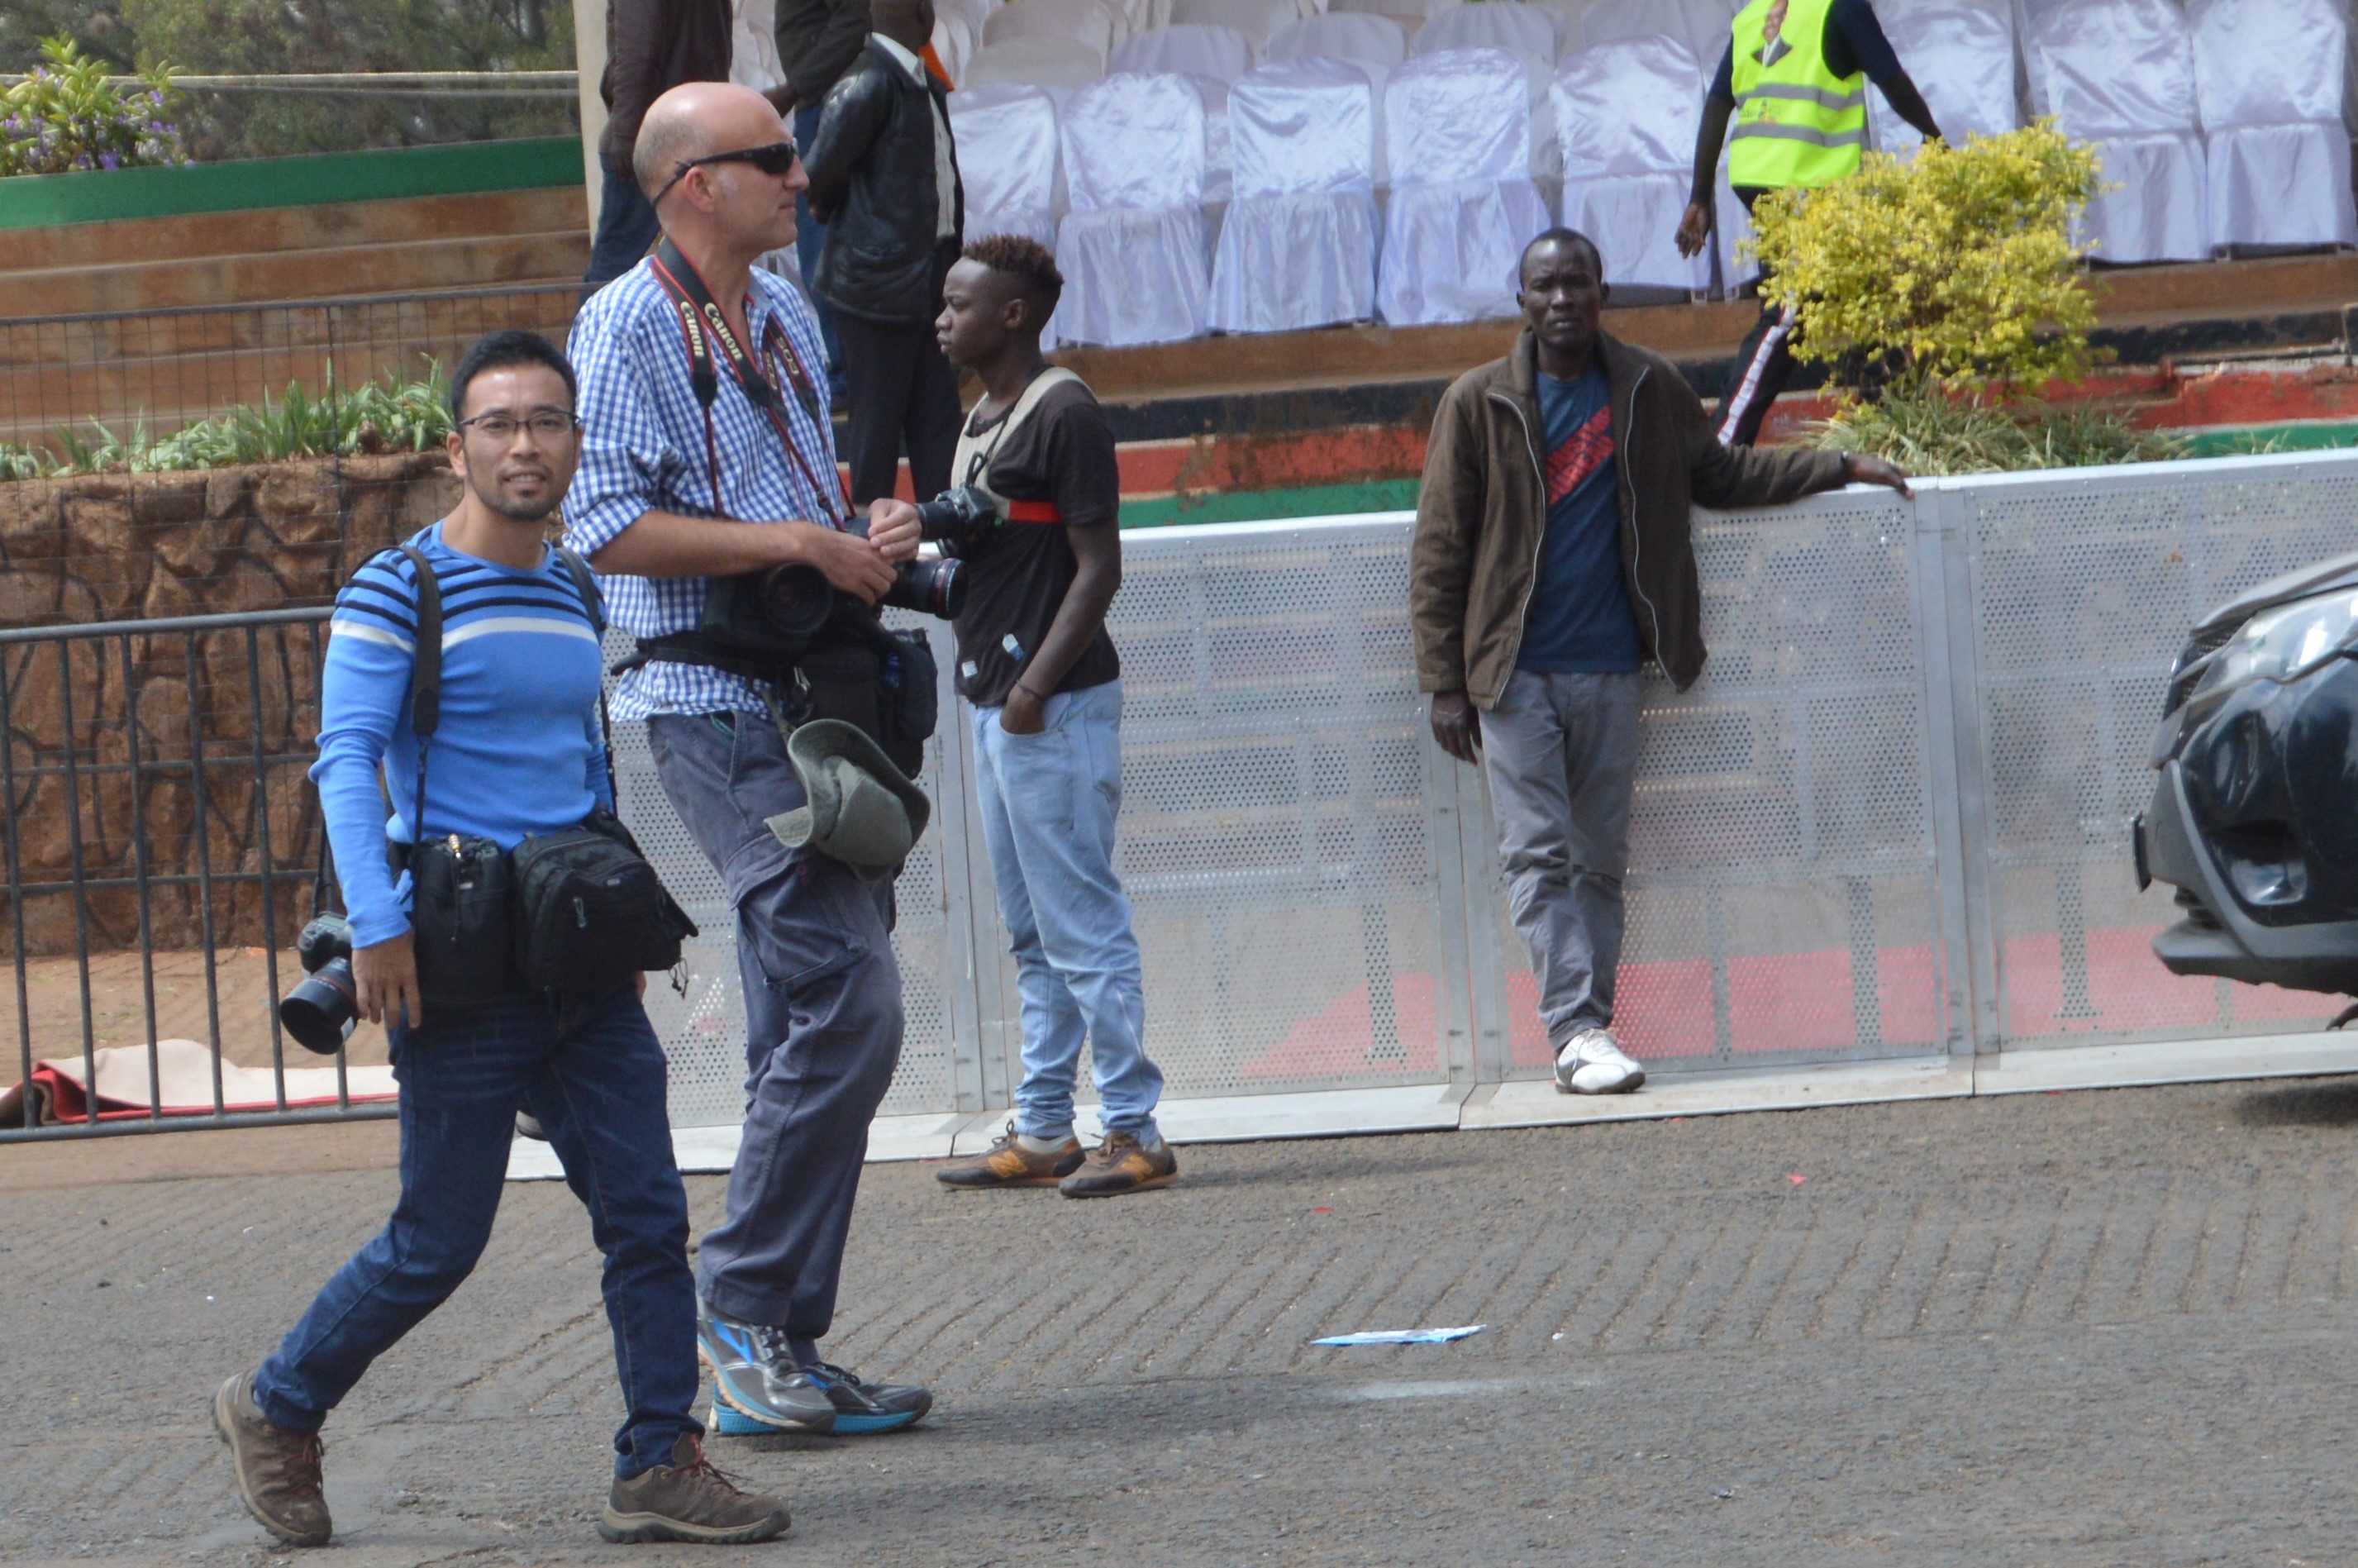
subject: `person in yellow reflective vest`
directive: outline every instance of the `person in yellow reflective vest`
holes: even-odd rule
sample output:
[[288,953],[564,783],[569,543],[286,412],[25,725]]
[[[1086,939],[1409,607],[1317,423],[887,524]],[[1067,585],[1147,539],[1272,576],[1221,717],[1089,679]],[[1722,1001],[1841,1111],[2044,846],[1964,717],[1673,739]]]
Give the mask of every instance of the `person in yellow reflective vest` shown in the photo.
[[[1942,136],[1930,109],[1893,49],[1867,0],[1751,0],[1733,20],[1731,41],[1707,97],[1697,140],[1691,202],[1676,234],[1682,254],[1699,254],[1713,227],[1715,172],[1733,122],[1730,181],[1747,212],[1767,190],[1828,186],[1858,171],[1866,139],[1866,83],[1871,79],[1898,114],[1929,140]],[[1768,412],[1793,373],[1791,315],[1768,307],[1743,346],[1733,380],[1714,416],[1719,440],[1729,446],[1753,445]]]

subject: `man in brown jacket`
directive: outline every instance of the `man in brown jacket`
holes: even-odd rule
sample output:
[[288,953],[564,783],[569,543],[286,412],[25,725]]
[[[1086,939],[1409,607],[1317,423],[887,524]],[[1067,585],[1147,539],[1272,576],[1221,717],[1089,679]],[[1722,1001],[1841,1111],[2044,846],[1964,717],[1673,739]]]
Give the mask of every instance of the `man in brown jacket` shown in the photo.
[[1705,657],[1690,508],[1774,505],[1858,481],[1909,492],[1904,474],[1881,460],[1821,450],[1728,449],[1718,442],[1700,401],[1671,362],[1600,331],[1601,310],[1609,296],[1595,243],[1561,228],[1537,237],[1522,255],[1519,301],[1529,322],[1509,356],[1462,375],[1443,397],[1429,443],[1411,567],[1411,610],[1421,690],[1431,694],[1435,740],[1458,761],[1483,766],[1490,786],[1515,923],[1530,951],[1562,1093],[1627,1093],[1645,1076],[1609,1033],[1624,918],[1622,887],[1638,744],[1641,664],[1650,657],[1682,691],[1699,678]]

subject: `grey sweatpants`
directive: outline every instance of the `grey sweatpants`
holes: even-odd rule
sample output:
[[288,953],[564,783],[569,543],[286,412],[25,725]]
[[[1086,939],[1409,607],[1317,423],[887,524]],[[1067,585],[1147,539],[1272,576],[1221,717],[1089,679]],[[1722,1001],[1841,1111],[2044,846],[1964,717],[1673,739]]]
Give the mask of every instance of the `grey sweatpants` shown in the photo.
[[1529,950],[1548,1040],[1558,1049],[1576,1031],[1610,1026],[1625,921],[1623,889],[1639,733],[1641,685],[1639,674],[1544,674],[1517,669],[1493,708],[1480,716],[1484,770],[1490,788],[1514,925]]
[[770,719],[739,715],[656,715],[649,720],[650,749],[661,784],[692,838],[719,871],[737,912],[738,951],[748,1029],[745,1126],[727,1192],[725,1218],[701,1242],[698,1285],[705,1300],[720,1313],[814,1341],[827,1334],[836,1301],[843,1251],[866,1151],[868,1130],[896,1069],[903,1029],[901,977],[891,945],[892,883],[863,884],[848,867],[807,849],[790,852],[767,827],[765,818],[806,805],[807,796]]

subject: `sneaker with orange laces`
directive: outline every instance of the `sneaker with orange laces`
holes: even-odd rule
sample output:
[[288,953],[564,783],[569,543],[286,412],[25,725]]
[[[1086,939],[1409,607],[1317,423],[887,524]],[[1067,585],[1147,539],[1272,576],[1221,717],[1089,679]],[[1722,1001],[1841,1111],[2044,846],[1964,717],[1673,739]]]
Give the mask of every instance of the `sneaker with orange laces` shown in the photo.
[[277,1540],[295,1546],[320,1546],[330,1541],[333,1524],[322,1493],[321,1443],[317,1433],[298,1433],[271,1423],[252,1397],[251,1373],[230,1378],[217,1392],[212,1411],[217,1430],[231,1454],[238,1495],[248,1513]]
[[1011,1120],[1003,1135],[982,1154],[948,1162],[935,1172],[937,1181],[948,1186],[966,1188],[991,1188],[1054,1185],[1077,1170],[1084,1162],[1083,1149],[1077,1139],[1070,1136],[1050,1150],[1032,1148]]
[[788,1507],[776,1497],[746,1492],[736,1480],[706,1461],[698,1436],[685,1432],[676,1438],[669,1464],[653,1467],[631,1478],[615,1481],[597,1528],[600,1537],[616,1543],[641,1543],[669,1541],[714,1544],[740,1544],[769,1541],[790,1528]]
[[1066,1197],[1082,1198],[1119,1195],[1164,1185],[1174,1180],[1178,1173],[1175,1157],[1167,1142],[1159,1137],[1151,1150],[1130,1132],[1109,1132],[1098,1146],[1088,1152],[1079,1167],[1063,1180],[1059,1188]]

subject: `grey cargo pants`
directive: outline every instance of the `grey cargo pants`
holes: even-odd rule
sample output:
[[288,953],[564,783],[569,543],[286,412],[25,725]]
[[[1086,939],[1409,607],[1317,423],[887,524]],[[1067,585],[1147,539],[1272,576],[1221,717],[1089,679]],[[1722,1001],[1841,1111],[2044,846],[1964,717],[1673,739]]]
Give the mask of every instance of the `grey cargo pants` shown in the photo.
[[1501,865],[1509,882],[1512,919],[1529,951],[1538,987],[1541,1016],[1552,1046],[1559,1049],[1576,1031],[1610,1026],[1625,922],[1623,889],[1638,743],[1642,677],[1638,674],[1546,674],[1515,670],[1494,708],[1480,716],[1483,762],[1500,837]]
[[806,794],[770,719],[741,714],[654,716],[648,720],[652,755],[663,786],[691,836],[721,874],[738,917],[738,953],[748,1024],[747,1120],[727,1192],[726,1217],[701,1243],[698,1281],[702,1297],[719,1313],[815,1341],[829,1325],[871,1121],[891,1084],[903,1041],[902,979],[891,945],[892,882],[868,886],[839,862],[808,850],[789,851],[765,826],[765,818],[806,805]]

